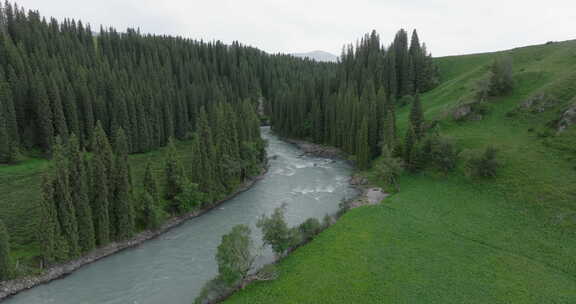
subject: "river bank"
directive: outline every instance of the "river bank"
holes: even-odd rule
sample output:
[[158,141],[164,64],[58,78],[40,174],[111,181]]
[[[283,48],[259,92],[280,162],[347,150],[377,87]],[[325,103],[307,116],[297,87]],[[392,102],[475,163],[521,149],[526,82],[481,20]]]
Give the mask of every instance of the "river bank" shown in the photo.
[[97,249],[79,258],[67,262],[54,265],[45,270],[42,274],[35,276],[29,276],[22,278],[0,282],[0,301],[17,294],[23,291],[64,277],[81,268],[86,265],[90,264],[124,250],[138,246],[146,241],[154,239],[161,235],[182,224],[188,220],[199,216],[217,207],[223,203],[248,190],[267,173],[269,165],[270,164],[266,163],[259,175],[252,177],[239,186],[237,190],[210,206],[201,210],[197,210],[181,216],[171,218],[164,223],[161,228],[155,231],[148,230],[140,232],[130,239],[119,242],[114,242],[103,247]]

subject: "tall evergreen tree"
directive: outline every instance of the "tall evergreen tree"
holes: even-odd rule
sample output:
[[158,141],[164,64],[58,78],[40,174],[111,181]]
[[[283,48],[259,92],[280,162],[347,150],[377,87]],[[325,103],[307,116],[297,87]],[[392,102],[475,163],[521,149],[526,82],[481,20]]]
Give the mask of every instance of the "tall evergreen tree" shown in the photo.
[[396,122],[395,103],[392,96],[387,99],[386,94],[382,88],[378,94],[380,102],[384,104],[383,108],[384,108],[383,134],[382,136],[383,140],[382,147],[384,149],[388,149],[388,151],[393,151],[396,146],[396,140],[397,136],[396,131]]
[[78,224],[77,222],[75,206],[72,200],[69,176],[69,168],[71,165],[67,157],[61,138],[58,135],[53,146],[53,152],[54,188],[54,199],[62,234],[67,242],[68,254],[69,257],[74,257],[78,256],[80,252],[79,247]]
[[358,139],[358,146],[356,152],[357,162],[359,169],[368,169],[371,158],[370,155],[370,149],[368,139],[369,132],[368,127],[368,119],[364,118],[359,128],[357,137]]
[[416,140],[420,140],[424,134],[424,119],[422,106],[419,94],[416,94],[413,100],[413,102],[409,117],[410,125],[414,133]]
[[81,151],[78,137],[73,133],[69,140],[68,149],[68,153],[70,161],[70,167],[69,176],[71,191],[71,198],[74,204],[78,226],[79,244],[81,252],[88,252],[95,248],[95,244],[96,240],[95,235],[92,209],[90,205],[89,188],[90,181],[87,171],[85,157]]
[[10,244],[9,235],[2,221],[0,219],[0,281],[6,280],[10,278],[11,273],[10,252]]
[[42,250],[43,263],[45,266],[54,263],[58,257],[58,246],[60,230],[57,212],[54,200],[54,190],[52,172],[44,174],[43,178],[42,189],[42,196],[40,212],[40,225],[41,229],[38,233]]
[[110,229],[115,239],[125,239],[131,236],[134,231],[135,219],[132,192],[132,187],[130,179],[130,172],[128,160],[128,144],[126,135],[123,129],[121,128],[117,130],[114,139],[114,146],[116,155],[116,159],[112,178],[114,179],[113,199],[110,203],[111,228]]

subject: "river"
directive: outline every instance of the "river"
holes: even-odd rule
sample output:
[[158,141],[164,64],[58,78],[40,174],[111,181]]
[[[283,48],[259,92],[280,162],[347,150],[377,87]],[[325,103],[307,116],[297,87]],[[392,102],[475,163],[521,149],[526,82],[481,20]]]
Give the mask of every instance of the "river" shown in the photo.
[[[344,162],[302,155],[302,151],[291,144],[282,141],[271,132],[269,128],[264,127],[261,134],[268,142],[267,152],[270,159],[270,168],[263,178],[251,188],[203,215],[192,219],[157,238],[84,267],[66,277],[21,293],[3,302],[7,304],[42,304],[46,303],[65,304],[190,304],[198,294],[204,283],[218,274],[215,253],[222,236],[238,224],[248,224],[251,228],[256,247],[261,248],[260,233],[254,225],[261,214],[269,214],[277,207],[285,203],[287,208],[286,217],[289,225],[296,225],[311,217],[322,219],[325,215],[335,213],[341,200],[355,195],[356,191],[347,184],[352,168]],[[259,263],[272,261],[272,251],[258,249],[260,256]]]

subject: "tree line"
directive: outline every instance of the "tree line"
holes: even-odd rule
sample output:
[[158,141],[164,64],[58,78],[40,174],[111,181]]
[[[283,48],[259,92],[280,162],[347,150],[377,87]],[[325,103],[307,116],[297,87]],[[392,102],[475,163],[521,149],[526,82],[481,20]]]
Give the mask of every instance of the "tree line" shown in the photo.
[[[185,213],[208,206],[231,192],[248,178],[258,173],[265,158],[264,143],[260,137],[258,109],[262,101],[275,97],[277,89],[291,87],[307,73],[318,75],[335,71],[336,64],[324,64],[280,54],[272,55],[236,42],[226,45],[218,41],[210,42],[174,37],[143,34],[133,28],[120,33],[114,28],[101,28],[96,34],[90,25],[71,19],[60,20],[43,18],[38,11],[29,11],[7,1],[0,6],[0,163],[15,164],[28,158],[38,156],[53,159],[42,184],[42,195],[38,203],[40,218],[39,244],[44,265],[67,260],[114,241],[123,240],[144,229],[158,229],[167,217]],[[168,150],[165,171],[166,181],[157,181],[153,164],[146,170],[143,185],[136,184],[129,165],[128,154],[148,152],[165,146]],[[187,156],[194,158],[190,165],[183,165],[177,146],[182,139],[192,143]],[[12,227],[5,227],[6,237],[0,238],[0,250],[10,252],[8,232]],[[6,279],[2,267],[4,260],[0,260],[0,279]],[[6,265],[10,265],[9,256],[4,254]]]
[[335,72],[312,75],[286,89],[284,93],[268,101],[267,110],[271,117],[273,129],[283,136],[305,138],[342,148],[346,152],[355,156],[359,167],[365,170],[373,158],[380,154],[383,146],[388,146],[394,149],[398,146],[396,128],[395,107],[410,105],[418,99],[418,94],[430,90],[438,84],[438,72],[426,47],[420,40],[416,31],[412,33],[410,44],[406,30],[400,30],[389,47],[382,46],[379,35],[375,31],[364,36],[356,46],[349,45],[344,48]]
[[255,48],[244,46],[236,42],[226,45],[218,41],[206,42],[182,38],[143,34],[132,28],[121,34],[113,28],[101,28],[97,33],[87,24],[69,19],[60,22],[55,19],[46,20],[36,11],[27,11],[6,1],[0,8],[0,138],[3,147],[0,151],[0,163],[17,163],[20,154],[32,150],[41,150],[49,157],[57,136],[65,142],[73,133],[77,136],[80,146],[89,150],[96,122],[100,122],[106,134],[111,135],[120,127],[126,132],[128,153],[145,152],[166,145],[170,137],[180,140],[189,139],[195,129],[201,108],[213,103],[239,103],[247,99],[256,104],[260,97],[269,98],[275,88],[298,81],[299,70],[306,66],[326,66],[281,55],[269,55]]
[[[141,188],[134,184],[128,159],[128,141],[125,131],[121,128],[117,129],[110,141],[99,121],[96,125],[92,142],[93,152],[89,153],[81,149],[78,138],[73,134],[65,145],[58,136],[52,148],[52,168],[47,172],[43,182],[40,224],[43,228],[40,237],[43,261],[46,265],[74,258],[111,242],[124,240],[145,229],[158,230],[166,218],[187,213],[207,207],[234,190],[246,179],[258,173],[265,157],[264,144],[259,134],[259,120],[250,102],[246,101],[236,109],[230,104],[216,104],[212,110],[201,109],[198,120],[197,132],[192,135],[192,146],[184,153],[189,153],[193,160],[188,167],[184,166],[174,139],[169,138],[164,169],[166,173],[161,189],[151,164],[147,164]],[[208,117],[212,115],[216,118],[211,124]],[[245,118],[239,120],[236,113]]]

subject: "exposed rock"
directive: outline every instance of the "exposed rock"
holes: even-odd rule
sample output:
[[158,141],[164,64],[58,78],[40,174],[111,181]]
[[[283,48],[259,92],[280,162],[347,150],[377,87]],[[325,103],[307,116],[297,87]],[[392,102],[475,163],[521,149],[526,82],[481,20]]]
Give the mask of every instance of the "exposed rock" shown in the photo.
[[453,119],[459,121],[466,119],[472,112],[472,108],[471,104],[463,104],[456,107],[456,108],[452,110],[452,114],[451,114]]
[[356,208],[362,206],[371,205],[375,205],[379,203],[384,199],[390,195],[384,192],[381,188],[368,188],[364,189],[362,195],[361,195],[350,203],[350,209]]
[[576,124],[576,97],[572,100],[574,101],[562,115],[558,123],[558,132],[562,132],[564,131],[571,126]]
[[310,155],[327,158],[339,158],[343,156],[341,150],[335,147],[326,146],[322,145],[294,139],[285,139],[286,141],[296,145],[303,151],[305,155]]
[[534,113],[541,113],[552,106],[554,103],[554,101],[543,93],[538,93],[530,97],[519,106],[519,110],[528,111]]
[[359,186],[367,184],[368,180],[364,177],[356,174],[351,177],[349,181],[349,184],[355,186]]

